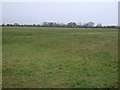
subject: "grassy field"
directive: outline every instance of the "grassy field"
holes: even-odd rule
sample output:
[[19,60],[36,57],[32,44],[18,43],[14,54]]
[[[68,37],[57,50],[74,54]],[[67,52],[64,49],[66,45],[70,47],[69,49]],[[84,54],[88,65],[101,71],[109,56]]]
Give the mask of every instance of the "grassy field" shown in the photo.
[[43,88],[99,88],[110,87],[112,86],[117,87],[116,83],[118,82],[118,30],[116,29],[104,29],[86,28],[88,29],[82,28],[55,28],[35,27],[3,27],[3,55],[2,59],[3,65],[2,73],[3,77],[3,87],[8,88]]

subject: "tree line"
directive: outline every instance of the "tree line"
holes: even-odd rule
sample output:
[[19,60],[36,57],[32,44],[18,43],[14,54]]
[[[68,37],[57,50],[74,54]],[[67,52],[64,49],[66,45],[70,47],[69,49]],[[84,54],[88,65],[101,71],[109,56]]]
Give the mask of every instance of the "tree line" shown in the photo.
[[97,24],[96,26],[94,22],[90,22],[82,24],[82,23],[77,24],[74,22],[70,22],[66,24],[62,23],[50,22],[43,22],[43,24],[42,25],[38,24],[30,24],[32,25],[24,24],[15,23],[13,24],[4,24],[0,25],[4,27],[5,26],[10,26],[23,27],[60,27],[73,28],[120,28],[117,26],[102,26],[102,24]]

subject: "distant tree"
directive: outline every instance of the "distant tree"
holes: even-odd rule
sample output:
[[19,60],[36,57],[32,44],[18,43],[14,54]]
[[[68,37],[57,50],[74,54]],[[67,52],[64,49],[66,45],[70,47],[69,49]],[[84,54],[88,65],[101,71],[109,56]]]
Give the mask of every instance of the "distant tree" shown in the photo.
[[34,24],[31,26],[35,27],[38,25]]
[[52,22],[48,22],[48,26],[51,27],[53,26],[53,23]]
[[88,26],[90,27],[94,27],[94,23],[92,22],[88,22]]
[[82,26],[82,23],[78,23],[79,26]]
[[41,26],[48,27],[56,27],[60,25],[55,22],[43,22],[43,25]]
[[43,22],[43,25],[41,26],[48,27],[48,22]]
[[93,22],[89,22],[87,23],[86,23],[82,26],[87,27],[94,27],[94,23]]
[[84,22],[83,27],[88,27],[88,25],[89,24],[85,23]]
[[60,22],[59,27],[66,27],[66,24],[62,23],[61,24]]
[[76,27],[76,23],[75,22],[71,22],[67,24],[68,27],[75,28]]
[[6,24],[6,26],[10,26],[10,24]]
[[39,24],[35,25],[38,27],[41,27],[41,25]]
[[78,23],[77,26],[78,27],[82,27],[83,26],[82,23]]
[[50,27],[57,27],[57,23],[53,22],[49,22],[48,25]]
[[5,26],[5,24],[2,24],[2,26]]
[[102,27],[102,24],[97,24],[96,27]]
[[19,24],[18,23],[14,23],[14,26],[19,26]]

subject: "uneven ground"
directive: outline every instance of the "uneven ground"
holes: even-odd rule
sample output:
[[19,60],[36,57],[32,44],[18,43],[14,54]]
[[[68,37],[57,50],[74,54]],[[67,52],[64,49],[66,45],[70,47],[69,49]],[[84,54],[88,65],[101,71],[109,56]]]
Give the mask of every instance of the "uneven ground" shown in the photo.
[[82,28],[83,29],[77,28],[58,28],[26,27],[3,27],[3,55],[2,59],[3,63],[3,87],[8,88],[16,88],[16,87],[20,88],[24,87],[25,88],[59,88],[101,88],[113,86],[117,87],[115,82],[118,82],[118,30],[116,29],[93,29],[95,28],[90,29],[90,28],[86,29]]

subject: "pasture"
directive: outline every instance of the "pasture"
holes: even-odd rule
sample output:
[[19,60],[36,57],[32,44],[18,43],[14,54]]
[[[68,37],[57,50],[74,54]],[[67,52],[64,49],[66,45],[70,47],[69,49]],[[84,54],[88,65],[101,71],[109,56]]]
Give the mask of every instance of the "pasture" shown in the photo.
[[42,27],[3,27],[2,34],[2,51],[3,49],[2,58],[2,76],[3,80],[2,83],[4,88],[102,88],[109,87],[114,86],[112,87],[117,87],[118,77],[118,29],[90,28],[56,28],[50,27],[52,28]]

